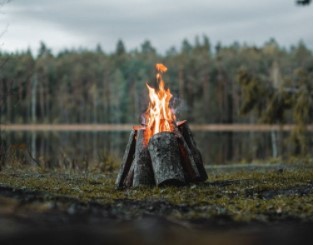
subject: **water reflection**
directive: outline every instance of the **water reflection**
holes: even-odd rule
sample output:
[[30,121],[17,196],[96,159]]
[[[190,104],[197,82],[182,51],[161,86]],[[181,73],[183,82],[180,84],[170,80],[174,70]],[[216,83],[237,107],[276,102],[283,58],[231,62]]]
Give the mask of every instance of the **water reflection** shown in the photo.
[[[2,142],[6,142],[6,145],[12,147],[24,145],[26,147],[33,158],[40,162],[47,162],[53,165],[59,161],[65,161],[75,163],[80,163],[84,162],[85,164],[98,163],[103,160],[105,155],[110,155],[121,161],[125,147],[130,133],[125,131],[109,132],[68,132],[52,131],[42,132],[12,131],[2,133],[1,138]],[[227,132],[199,132],[194,132],[195,140],[202,154],[205,164],[225,164],[230,162],[249,161],[253,159],[263,159],[272,157],[274,154],[271,142],[272,138],[270,132],[257,133],[251,132],[241,132],[237,133]],[[277,145],[277,152],[284,152],[286,147],[284,140],[278,140]],[[281,138],[287,137],[288,133],[282,133]]]

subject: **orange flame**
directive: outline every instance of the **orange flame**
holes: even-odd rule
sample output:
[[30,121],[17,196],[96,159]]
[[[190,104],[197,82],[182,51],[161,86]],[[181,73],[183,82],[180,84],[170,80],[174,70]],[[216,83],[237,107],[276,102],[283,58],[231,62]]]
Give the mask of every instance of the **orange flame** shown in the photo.
[[158,89],[157,91],[152,87],[147,84],[146,85],[149,91],[149,104],[147,109],[145,113],[147,127],[146,125],[146,142],[148,142],[151,137],[155,134],[161,132],[169,132],[174,131],[174,127],[176,119],[175,115],[169,106],[169,103],[172,97],[172,95],[169,89],[165,89],[165,84],[162,77],[162,74],[167,71],[167,67],[162,64],[156,64],[156,68],[157,72],[156,78],[158,83]]

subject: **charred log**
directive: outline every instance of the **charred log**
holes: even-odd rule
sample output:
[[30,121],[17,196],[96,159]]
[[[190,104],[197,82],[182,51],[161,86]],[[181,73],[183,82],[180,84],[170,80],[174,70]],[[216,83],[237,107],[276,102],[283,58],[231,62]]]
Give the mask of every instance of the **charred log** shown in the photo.
[[199,173],[200,179],[198,180],[203,181],[204,181],[208,179],[208,177],[203,163],[202,156],[198,148],[197,147],[195,142],[191,131],[189,127],[187,122],[183,122],[185,123],[182,123],[178,126],[179,130],[184,138],[191,152],[195,162],[197,168]]
[[178,143],[180,155],[180,160],[184,171],[185,181],[188,182],[195,182],[200,180],[200,176],[195,161],[191,152],[187,144],[184,139],[180,133],[177,134],[178,139]]
[[116,182],[115,181],[116,188],[120,188],[123,187],[123,183],[129,171],[132,164],[132,162],[134,158],[135,149],[136,141],[136,130],[132,130],[130,134],[129,138],[125,151],[122,162],[120,170],[117,177]]
[[144,136],[145,130],[141,129],[143,130],[138,130],[137,135],[137,139],[135,153],[135,163],[134,172],[133,183],[133,187],[146,186],[151,186],[155,185],[155,182],[152,167],[151,160],[148,148],[146,144],[145,145]]
[[149,142],[148,147],[150,155],[152,161],[153,171],[156,183],[158,186],[169,185],[175,185],[177,186],[185,184],[184,172],[180,162],[180,155],[179,151],[178,144],[175,134],[170,132],[163,132],[153,135]]

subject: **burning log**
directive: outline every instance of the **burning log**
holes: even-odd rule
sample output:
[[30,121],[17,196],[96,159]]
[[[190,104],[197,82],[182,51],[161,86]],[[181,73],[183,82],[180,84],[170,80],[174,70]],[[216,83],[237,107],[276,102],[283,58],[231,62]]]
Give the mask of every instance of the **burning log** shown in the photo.
[[176,124],[176,119],[175,115],[169,106],[172,95],[169,89],[165,89],[165,85],[161,75],[168,69],[163,64],[156,64],[157,73],[158,91],[147,84],[150,100],[148,108],[143,115],[143,126],[135,126],[130,135],[123,159],[121,167],[116,180],[116,188],[127,187],[152,186],[175,185],[177,186],[195,182],[205,181],[208,177],[203,164],[201,154],[197,147],[187,122],[183,121]]
[[156,134],[150,139],[148,148],[152,160],[153,170],[155,178],[156,184],[159,186],[171,184],[172,185],[183,185],[185,182],[183,169],[181,165],[179,150],[177,140],[174,133],[168,132],[162,132],[157,134]]

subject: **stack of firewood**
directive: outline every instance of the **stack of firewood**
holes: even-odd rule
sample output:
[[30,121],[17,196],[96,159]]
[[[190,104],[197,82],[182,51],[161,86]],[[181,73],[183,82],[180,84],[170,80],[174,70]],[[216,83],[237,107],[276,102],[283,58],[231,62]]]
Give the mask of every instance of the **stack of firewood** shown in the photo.
[[201,154],[197,147],[190,129],[186,121],[178,122],[174,132],[161,132],[153,135],[147,144],[145,142],[145,128],[141,127],[132,129],[119,172],[116,181],[116,188],[126,188],[144,186],[154,186],[173,185],[178,186],[193,183],[206,181],[208,177],[204,167]]

